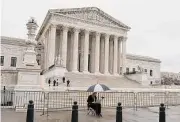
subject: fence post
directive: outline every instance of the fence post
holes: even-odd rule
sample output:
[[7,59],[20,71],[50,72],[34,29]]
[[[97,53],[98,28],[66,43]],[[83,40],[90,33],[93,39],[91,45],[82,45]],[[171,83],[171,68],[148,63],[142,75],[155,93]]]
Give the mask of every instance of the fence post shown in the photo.
[[30,100],[28,106],[27,113],[26,122],[34,122],[34,104],[32,100]]
[[165,114],[165,108],[163,103],[161,103],[159,109],[159,122],[165,122],[166,121],[165,117],[166,119]]
[[134,110],[138,111],[137,110],[137,95],[138,93],[137,92],[133,92],[134,94]]
[[118,103],[118,105],[116,111],[116,122],[122,122],[122,108],[121,103]]
[[78,106],[76,101],[75,101],[73,106],[72,107],[72,113],[71,122],[78,122]]
[[[3,106],[6,106],[6,89],[4,85],[3,87],[3,93],[4,97],[3,100],[4,98],[3,102]],[[1,94],[2,96],[2,93]]]

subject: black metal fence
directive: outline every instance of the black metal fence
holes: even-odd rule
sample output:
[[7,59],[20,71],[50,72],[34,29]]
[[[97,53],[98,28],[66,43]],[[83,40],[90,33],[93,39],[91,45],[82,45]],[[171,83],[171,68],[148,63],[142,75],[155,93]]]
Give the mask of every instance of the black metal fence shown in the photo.
[[[29,99],[34,101],[35,109],[38,110],[46,110],[51,111],[63,109],[71,109],[72,106],[74,101],[77,101],[80,108],[85,109],[87,108],[87,97],[91,94],[90,92],[76,91],[72,91],[62,92],[58,91],[54,92],[36,91],[17,91],[1,90],[1,108],[7,108],[26,109],[27,107]],[[121,102],[124,108],[128,107],[138,109],[136,108],[145,107],[159,106],[159,103],[165,103],[166,106],[176,105],[180,105],[180,92],[136,92],[138,93],[132,92],[103,92],[98,94],[98,98],[101,99],[101,103],[102,107],[116,107],[118,102]]]

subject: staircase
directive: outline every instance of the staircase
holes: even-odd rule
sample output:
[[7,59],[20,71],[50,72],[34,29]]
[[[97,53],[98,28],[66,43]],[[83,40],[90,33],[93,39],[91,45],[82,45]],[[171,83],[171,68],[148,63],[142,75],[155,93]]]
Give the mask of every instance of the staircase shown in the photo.
[[[124,79],[125,78],[128,80],[139,83],[140,85],[141,83],[141,81],[134,80],[130,78],[126,75],[124,75]],[[135,75],[134,73],[133,75]]]
[[97,83],[103,84],[106,85],[111,88],[140,88],[142,87],[140,83],[130,80],[129,80],[126,78],[122,76],[116,76],[108,75],[110,76],[100,75],[102,74],[98,75],[91,74],[75,73],[71,73],[69,72],[65,74],[66,80],[69,79],[71,82],[70,81],[71,87],[88,87]]

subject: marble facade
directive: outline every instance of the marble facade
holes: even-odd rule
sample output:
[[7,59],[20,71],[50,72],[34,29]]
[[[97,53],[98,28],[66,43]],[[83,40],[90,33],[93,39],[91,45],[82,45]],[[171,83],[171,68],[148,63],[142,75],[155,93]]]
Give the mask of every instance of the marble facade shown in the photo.
[[[126,65],[126,47],[127,33],[130,28],[124,24],[113,18],[99,9],[94,7],[90,8],[72,9],[49,10],[44,22],[41,27],[36,39],[44,45],[44,65],[43,69],[46,70],[53,65],[54,65],[54,61],[56,57],[60,56],[63,62],[63,67],[65,67],[68,72],[79,72],[101,74],[111,74],[116,75],[121,73],[125,73]],[[120,67],[122,67],[122,71],[120,71]]]

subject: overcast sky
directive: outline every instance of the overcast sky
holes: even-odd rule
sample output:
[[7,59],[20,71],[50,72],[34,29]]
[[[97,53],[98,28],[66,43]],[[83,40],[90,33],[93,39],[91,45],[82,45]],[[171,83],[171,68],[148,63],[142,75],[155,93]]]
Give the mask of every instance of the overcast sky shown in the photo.
[[2,7],[1,30],[1,36],[9,36],[21,38],[27,38],[26,23],[30,16],[32,16],[36,18],[40,27],[47,12],[50,8],[57,8],[61,9],[63,8],[90,7],[94,6],[99,8],[110,15],[126,24],[132,28],[128,33],[127,50],[128,53],[154,57],[154,58],[158,58],[162,61],[161,68],[162,71],[176,72],[180,72],[180,6],[180,0],[2,0]]

